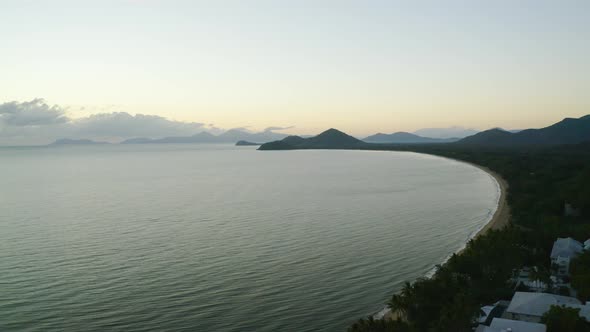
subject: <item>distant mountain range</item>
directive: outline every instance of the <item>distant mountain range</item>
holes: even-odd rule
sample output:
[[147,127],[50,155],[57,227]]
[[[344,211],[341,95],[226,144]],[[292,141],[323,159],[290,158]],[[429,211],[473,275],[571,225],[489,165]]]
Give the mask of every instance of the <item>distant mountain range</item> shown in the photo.
[[[225,132],[219,135],[214,135],[207,132],[203,132],[190,136],[177,136],[154,139],[141,137],[128,139],[121,142],[118,144],[180,144],[203,143],[234,143],[242,141],[245,142],[256,142],[257,145],[267,142],[275,141],[287,137],[287,135],[270,131],[266,131],[255,133],[251,133],[241,130],[233,129]],[[66,138],[59,139],[48,145],[82,145],[105,144],[111,144],[106,142],[99,142],[88,139],[71,139]]]
[[[567,118],[553,125],[539,129],[529,129],[518,131],[508,131],[498,128],[487,130],[461,139],[455,138],[431,138],[405,132],[398,132],[391,134],[378,133],[360,140],[335,129],[330,129],[316,136],[309,137],[293,136],[267,131],[252,133],[236,129],[230,130],[218,135],[203,132],[190,136],[180,136],[155,139],[147,138],[135,138],[124,140],[121,144],[212,143],[232,143],[241,142],[237,145],[247,145],[262,144],[260,150],[305,149],[328,149],[369,148],[373,145],[379,145],[379,149],[383,149],[383,145],[390,144],[450,144],[466,146],[499,147],[550,146],[569,144],[575,144],[590,141],[590,114],[579,118]],[[105,142],[99,142],[86,139],[69,139],[65,138],[56,140],[52,145],[83,145],[110,144]]]
[[87,139],[69,139],[65,138],[63,139],[59,139],[49,145],[100,145],[109,144],[111,143],[105,142],[100,142]]
[[436,143],[447,143],[454,142],[459,140],[459,138],[449,138],[445,139],[424,137],[416,135],[411,133],[403,132],[395,132],[397,133],[387,134],[379,133],[362,139],[362,141],[369,143],[388,144],[413,144]]
[[[515,147],[554,146],[568,144],[576,144],[584,142],[590,142],[590,115],[577,119],[567,118],[551,126],[540,129],[529,129],[516,132],[511,132],[500,129],[493,129],[478,133],[455,142],[446,144],[457,146],[506,147],[504,148]],[[435,143],[432,138],[427,138],[405,133],[395,133],[390,135],[378,134],[366,138],[367,142],[364,142],[335,129],[330,129],[314,137],[304,138],[297,136],[290,136],[278,141],[267,143],[260,146],[259,150],[319,149],[383,149],[385,143],[392,143],[393,137],[398,141],[394,144],[407,143],[419,143],[414,140],[420,140],[420,143]],[[435,141],[440,144],[445,142]],[[401,142],[402,138],[406,142]]]
[[267,131],[256,133],[249,133],[241,130],[233,129],[225,132],[219,135],[214,135],[207,132],[203,132],[190,136],[167,137],[158,139],[142,138],[135,138],[122,141],[121,144],[147,144],[186,143],[235,143],[239,141],[258,142],[263,143],[283,139],[288,135]]
[[417,130],[413,132],[413,134],[424,137],[433,138],[445,139],[454,138],[462,138],[476,134],[480,131],[479,130],[454,126],[453,127],[443,128],[426,128]]
[[249,133],[241,130],[233,129],[225,132],[219,135],[214,135],[207,132],[203,132],[190,136],[167,137],[158,139],[142,138],[135,138],[122,141],[121,144],[152,144],[181,143],[235,143],[239,141],[258,142],[263,143],[283,139],[288,135],[267,131],[256,133]]
[[535,146],[551,146],[567,144],[575,144],[583,142],[590,141],[590,115],[585,116],[577,119],[573,118],[567,118],[553,125],[539,129],[529,129],[516,132],[511,132],[500,129],[491,129],[460,140],[455,144],[481,146],[504,147]]

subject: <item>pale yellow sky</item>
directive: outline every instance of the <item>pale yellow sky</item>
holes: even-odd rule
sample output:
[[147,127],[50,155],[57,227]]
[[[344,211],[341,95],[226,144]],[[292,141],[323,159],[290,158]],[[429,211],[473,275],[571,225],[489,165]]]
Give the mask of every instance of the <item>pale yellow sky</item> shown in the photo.
[[380,1],[302,1],[289,4],[264,1],[229,1],[213,5],[208,1],[105,1],[95,2],[61,1],[27,3],[15,1],[6,4],[0,14],[0,35],[3,45],[0,61],[0,103],[44,98],[48,103],[64,106],[73,117],[114,111],[159,115],[175,120],[211,123],[220,128],[245,127],[261,129],[271,126],[295,126],[290,132],[312,135],[332,126],[359,136],[380,132],[410,131],[427,127],[444,127],[456,125],[481,129],[496,127],[515,129],[547,126],[566,117],[577,117],[590,113],[590,2],[582,1],[497,1],[491,2],[453,1],[443,4],[437,1],[400,2]]

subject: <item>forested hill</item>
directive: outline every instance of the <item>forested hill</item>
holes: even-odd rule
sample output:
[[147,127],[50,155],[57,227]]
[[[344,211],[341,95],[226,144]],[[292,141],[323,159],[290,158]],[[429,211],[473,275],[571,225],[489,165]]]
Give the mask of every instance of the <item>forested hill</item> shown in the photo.
[[297,136],[290,136],[280,141],[271,142],[262,145],[258,150],[282,150],[305,149],[350,149],[369,148],[371,145],[344,133],[336,129],[329,129],[316,136],[308,138],[304,138]]
[[466,145],[486,146],[507,147],[542,146],[553,146],[567,144],[575,144],[590,141],[590,115],[585,116],[577,119],[571,118],[567,118],[557,123],[547,127],[539,129],[529,129],[514,133],[497,129],[488,130],[465,138],[457,142],[457,144]]
[[[551,270],[549,257],[553,243],[557,237],[571,237],[582,241],[590,237],[590,143],[576,144],[534,149],[512,149],[493,147],[462,146],[453,144],[390,146],[386,150],[408,151],[431,154],[465,161],[488,167],[502,176],[509,183],[508,200],[512,214],[511,222],[513,226],[499,231],[492,231],[470,242],[462,255],[455,255],[430,279],[409,280],[400,293],[393,294],[388,304],[406,317],[406,321],[394,321],[362,319],[351,325],[349,331],[361,332],[370,331],[411,332],[450,331],[472,331],[474,317],[478,315],[480,307],[501,300],[510,300],[514,292],[514,285],[509,282],[513,270],[526,266],[538,266],[542,272]],[[590,269],[586,269],[572,279],[577,285],[578,297],[583,302],[590,300],[590,283],[578,280],[590,280]],[[580,216],[564,216],[564,206],[566,202],[580,210]],[[587,331],[574,329],[561,331]]]
[[[258,149],[263,150],[321,149],[399,149],[399,144],[410,143],[438,143],[442,146],[469,146],[481,148],[509,148],[518,149],[543,148],[553,146],[590,142],[590,114],[579,119],[567,118],[546,128],[524,130],[514,133],[500,129],[493,129],[481,132],[452,143],[445,143],[445,141],[429,139],[406,133],[397,133],[390,135],[379,134],[366,138],[367,142],[362,141],[335,129],[330,129],[316,136],[309,138],[302,138],[298,136],[289,136],[279,141],[275,141],[264,144]],[[391,146],[382,143],[395,140]]]
[[[360,319],[352,324],[348,330],[356,332],[375,331],[405,332],[472,331],[474,318],[479,314],[480,307],[502,300],[510,300],[514,293],[514,285],[509,282],[514,270],[526,266],[538,266],[543,272],[551,269],[549,257],[553,242],[559,237],[571,237],[582,241],[590,237],[590,142],[562,145],[509,146],[472,144],[420,144],[392,145],[363,143],[341,132],[333,130],[314,139],[305,139],[293,136],[278,142],[263,145],[260,149],[339,148],[418,152],[456,159],[487,167],[501,175],[509,184],[507,199],[512,211],[511,226],[499,231],[491,231],[471,241],[460,255],[455,255],[429,279],[409,280],[400,292],[392,295],[388,305],[405,316],[405,321],[378,320],[371,318]],[[582,302],[590,300],[590,283],[578,282],[578,296]],[[566,202],[581,212],[579,216],[563,216]],[[590,280],[590,272],[582,272],[576,280]],[[545,132],[562,131],[561,124]],[[569,139],[557,137],[557,141]]]
[[413,144],[436,143],[447,143],[454,142],[460,140],[457,138],[453,138],[445,139],[424,137],[410,133],[404,132],[395,132],[397,133],[387,134],[380,133],[366,137],[361,140],[368,143],[391,144]]

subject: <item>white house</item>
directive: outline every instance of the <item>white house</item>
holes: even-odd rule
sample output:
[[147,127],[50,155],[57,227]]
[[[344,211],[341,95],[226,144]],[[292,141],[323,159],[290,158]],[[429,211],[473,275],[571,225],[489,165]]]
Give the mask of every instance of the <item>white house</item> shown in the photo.
[[529,290],[537,292],[543,292],[547,290],[548,286],[547,284],[539,280],[530,280],[531,271],[533,270],[537,271],[537,267],[530,268],[525,266],[521,269],[518,272],[511,280],[517,285],[522,285],[526,286]]
[[557,276],[564,276],[569,274],[569,267],[571,259],[575,257],[580,254],[583,250],[584,246],[579,242],[573,239],[568,237],[569,238],[558,238],[554,243],[550,256],[552,264],[556,265],[558,267]]
[[563,306],[580,309],[580,316],[590,320],[590,304],[583,305],[577,298],[545,293],[516,292],[511,301],[510,304],[503,315],[503,318],[531,322],[540,322],[542,316],[553,306]]
[[494,318],[489,326],[479,325],[475,332],[505,332],[509,331],[516,332],[546,332],[546,325],[538,323],[511,320],[507,319],[498,318]]

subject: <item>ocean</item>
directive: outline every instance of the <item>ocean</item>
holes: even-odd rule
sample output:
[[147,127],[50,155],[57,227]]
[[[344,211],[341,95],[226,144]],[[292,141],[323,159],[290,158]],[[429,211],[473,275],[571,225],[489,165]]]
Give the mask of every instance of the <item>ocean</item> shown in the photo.
[[254,146],[186,145],[115,145],[0,148],[0,331],[342,331],[357,319],[379,311],[402,283],[423,276],[461,247],[493,216],[500,193],[495,180],[482,170],[460,162],[416,153],[324,150],[292,151],[256,151]]

